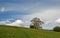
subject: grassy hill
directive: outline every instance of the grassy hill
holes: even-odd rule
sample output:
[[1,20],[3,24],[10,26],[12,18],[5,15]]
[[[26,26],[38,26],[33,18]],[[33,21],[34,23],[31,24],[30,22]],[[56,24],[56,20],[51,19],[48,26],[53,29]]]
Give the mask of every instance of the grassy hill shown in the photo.
[[45,30],[37,30],[25,28],[20,27],[16,27],[6,26],[0,26],[0,38],[60,38],[60,32],[49,31]]

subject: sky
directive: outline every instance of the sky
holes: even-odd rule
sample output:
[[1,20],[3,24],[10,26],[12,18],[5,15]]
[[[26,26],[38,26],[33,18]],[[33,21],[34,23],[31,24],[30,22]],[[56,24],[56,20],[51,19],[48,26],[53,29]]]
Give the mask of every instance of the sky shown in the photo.
[[[21,24],[22,26],[24,26],[24,27],[29,27],[30,21],[31,19],[33,19],[34,17],[37,17],[40,18],[44,23],[42,26],[43,29],[52,29],[53,27],[55,27],[55,26],[60,26],[60,0],[0,0],[0,24],[7,24],[7,25],[12,25],[12,26],[15,25],[15,26],[18,25],[18,26]],[[22,24],[23,24],[23,25]]]

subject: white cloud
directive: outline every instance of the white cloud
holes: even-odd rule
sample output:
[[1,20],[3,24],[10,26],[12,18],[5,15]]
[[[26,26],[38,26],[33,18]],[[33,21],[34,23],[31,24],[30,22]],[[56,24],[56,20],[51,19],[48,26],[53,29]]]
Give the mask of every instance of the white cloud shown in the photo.
[[4,12],[5,10],[4,6],[3,8],[2,6],[0,9],[1,12]]
[[55,21],[56,23],[60,23],[60,18]]
[[25,22],[21,21],[23,20],[15,20],[14,22],[8,21],[12,19],[7,19],[9,20],[0,21],[0,25],[4,25],[13,26],[20,27],[24,27],[28,28],[29,26],[26,25],[29,23]]
[[24,26],[23,23],[25,23],[21,20],[17,20],[14,22],[6,25],[14,26],[23,27]]
[[37,12],[33,12],[33,13],[29,15],[25,15],[24,18],[26,17],[27,18],[28,16],[29,19],[35,17],[37,17],[50,20],[54,18],[59,17],[60,13],[60,9],[47,9]]
[[0,21],[0,24],[6,24],[11,22],[8,20],[3,20],[5,21]]
[[11,24],[15,25],[18,25],[23,24],[22,20],[17,20]]

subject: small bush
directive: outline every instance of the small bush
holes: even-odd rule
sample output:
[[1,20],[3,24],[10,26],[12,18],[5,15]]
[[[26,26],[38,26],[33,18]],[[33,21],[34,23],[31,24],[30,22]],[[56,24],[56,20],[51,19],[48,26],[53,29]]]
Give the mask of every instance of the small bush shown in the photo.
[[58,26],[57,26],[53,28],[53,31],[60,32],[60,27]]
[[35,27],[31,25],[30,28],[34,28]]

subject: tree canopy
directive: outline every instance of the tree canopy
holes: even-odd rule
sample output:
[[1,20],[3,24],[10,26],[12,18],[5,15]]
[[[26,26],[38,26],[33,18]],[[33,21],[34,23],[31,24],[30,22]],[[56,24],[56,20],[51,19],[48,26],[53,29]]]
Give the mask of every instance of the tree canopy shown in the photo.
[[32,19],[31,22],[30,26],[32,26],[36,29],[40,29],[42,24],[45,22],[43,22],[38,18],[36,17]]

